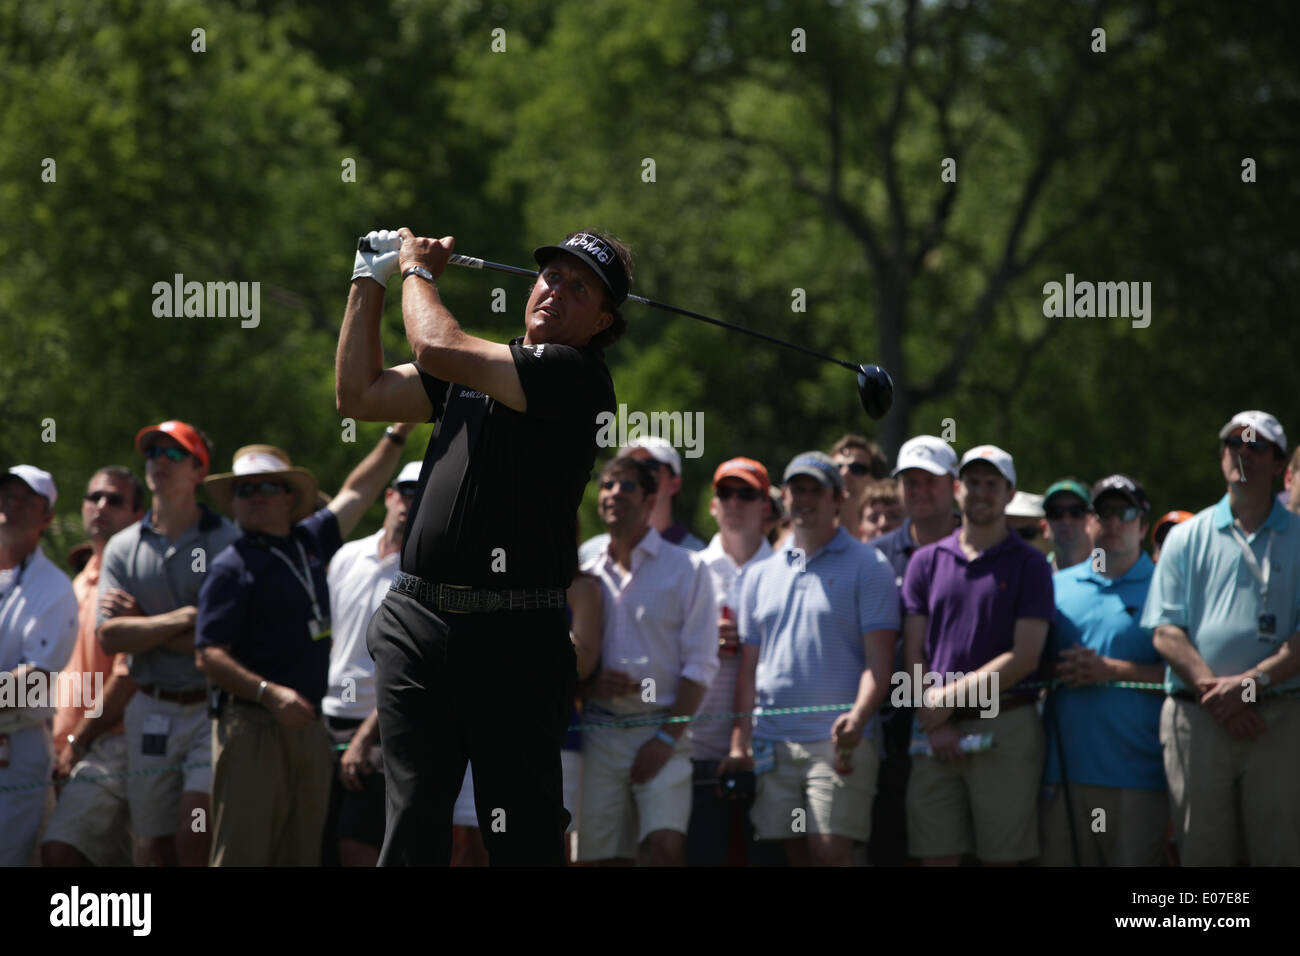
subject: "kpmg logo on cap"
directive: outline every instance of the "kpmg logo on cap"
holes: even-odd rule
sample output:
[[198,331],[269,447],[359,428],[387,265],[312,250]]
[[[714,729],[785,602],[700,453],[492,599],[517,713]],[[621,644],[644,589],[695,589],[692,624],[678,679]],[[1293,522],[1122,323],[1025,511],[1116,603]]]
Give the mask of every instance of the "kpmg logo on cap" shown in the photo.
[[609,264],[614,258],[614,251],[598,237],[583,233],[579,233],[565,241],[563,245],[582,249],[603,265]]

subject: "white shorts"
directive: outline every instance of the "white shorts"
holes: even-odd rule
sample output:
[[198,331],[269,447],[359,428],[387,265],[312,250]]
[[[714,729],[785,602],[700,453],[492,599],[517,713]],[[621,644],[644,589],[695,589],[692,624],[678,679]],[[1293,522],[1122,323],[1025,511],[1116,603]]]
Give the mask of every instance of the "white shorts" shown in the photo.
[[131,866],[133,862],[126,787],[127,753],[126,738],[122,732],[96,737],[85,756],[73,768],[70,779],[63,787],[43,839],[43,843],[60,842],[73,846],[95,866]]
[[655,735],[658,727],[605,728],[584,732],[583,741],[581,784],[579,789],[582,817],[577,836],[577,856],[579,861],[625,858],[635,859],[639,845],[650,833],[664,829],[686,834],[691,813],[693,769],[689,739],[683,737],[667,762],[653,779],[643,784],[633,784],[630,779],[631,768],[639,748]]
[[49,783],[55,759],[51,733],[46,722],[8,733],[8,766],[0,769],[0,787],[15,786],[23,789],[10,791],[0,790],[0,867],[26,866],[30,863],[45,813],[48,796],[51,790]]
[[[128,767],[127,789],[132,831],[141,837],[156,837],[172,835],[177,831],[181,792],[210,793],[212,772],[212,720],[208,714],[206,700],[185,704],[157,699],[139,691],[128,702],[124,714]],[[160,754],[144,754],[144,724],[151,715],[159,715],[168,721],[164,753]],[[140,772],[187,764],[181,769],[162,772]]]

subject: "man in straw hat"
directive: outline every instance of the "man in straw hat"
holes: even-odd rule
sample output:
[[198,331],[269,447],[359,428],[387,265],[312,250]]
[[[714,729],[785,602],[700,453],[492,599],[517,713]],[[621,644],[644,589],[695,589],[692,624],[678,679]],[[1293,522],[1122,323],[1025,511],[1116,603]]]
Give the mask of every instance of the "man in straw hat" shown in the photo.
[[[565,590],[576,573],[576,513],[594,464],[600,415],[616,411],[614,390],[602,353],[626,328],[619,310],[630,288],[630,257],[620,242],[589,230],[533,252],[541,270],[525,306],[525,335],[506,345],[469,336],[443,304],[436,282],[448,261],[454,240],[419,238],[403,228],[399,253],[358,253],[337,353],[336,386],[339,412],[361,419],[439,420],[426,457],[395,584],[372,620],[367,643],[376,665],[379,717],[387,777],[387,820],[380,865],[446,865],[450,857],[453,808],[468,760],[472,760],[480,827],[493,865],[564,864],[563,834],[571,816],[563,807],[561,756],[576,679],[576,660],[565,617]],[[384,287],[400,265],[405,331],[417,362],[384,369],[380,333]],[[371,234],[372,247],[387,248],[391,235]]]
[[213,728],[212,829],[212,866],[319,865],[333,764],[329,739],[321,717],[321,701],[327,689],[331,629],[326,569],[331,558],[394,473],[411,424],[394,425],[350,475],[339,492],[324,508],[316,509],[317,481],[308,469],[293,466],[287,453],[272,445],[248,445],[236,451],[232,472],[209,477],[205,484],[217,506],[233,514],[244,535],[214,559],[199,596],[196,639],[198,665],[220,689],[217,720]]

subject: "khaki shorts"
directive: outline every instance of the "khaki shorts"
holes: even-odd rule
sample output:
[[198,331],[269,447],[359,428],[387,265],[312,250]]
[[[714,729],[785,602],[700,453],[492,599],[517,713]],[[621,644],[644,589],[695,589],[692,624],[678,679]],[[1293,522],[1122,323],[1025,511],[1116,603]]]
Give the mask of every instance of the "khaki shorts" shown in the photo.
[[973,853],[986,863],[1016,862],[1039,856],[1037,806],[1040,789],[1045,737],[1035,706],[1023,706],[1000,712],[997,717],[967,719],[954,724],[961,735],[992,732],[994,736],[994,749],[947,762],[925,755],[913,756],[906,796],[909,855],[920,858],[953,856]]
[[[184,705],[154,698],[138,691],[125,707],[124,721],[128,766],[127,791],[132,831],[139,837],[156,837],[172,835],[177,831],[181,793],[187,792],[209,793],[211,788],[211,745],[212,723],[205,700]],[[163,755],[143,754],[143,730],[146,719],[152,714],[161,714],[170,721]],[[198,765],[162,772],[140,772],[181,765]]]
[[[1080,866],[1139,866],[1156,867],[1164,865],[1169,816],[1169,799],[1166,791],[1105,787],[1071,782],[1069,796],[1073,810]],[[1064,787],[1060,784],[1051,785],[1040,805],[1041,866],[1075,866]]]
[[60,842],[73,846],[95,866],[129,866],[133,864],[126,781],[127,747],[125,734],[115,733],[98,737],[92,743],[86,755],[73,768],[70,779],[63,787],[45,833],[43,843]]
[[805,742],[774,741],[775,768],[757,777],[757,792],[750,816],[758,840],[790,840],[811,833],[839,836],[865,842],[870,835],[872,805],[876,790],[880,754],[875,741],[864,736],[852,753],[850,773],[842,776],[834,770],[835,754],[833,740]]
[[1245,855],[1254,866],[1300,866],[1300,699],[1284,698],[1266,699],[1254,705],[1269,727],[1258,739],[1247,741],[1235,740],[1200,704],[1167,696],[1161,710],[1160,735],[1180,863],[1185,866],[1237,866],[1242,848],[1238,840],[1239,825],[1244,837]]
[[692,767],[690,742],[684,736],[667,762],[653,779],[643,784],[632,784],[629,774],[637,752],[646,741],[653,738],[658,728],[652,727],[605,728],[583,732],[582,768],[579,799],[582,814],[577,826],[577,859],[583,862],[616,858],[636,858],[639,845],[650,834],[658,830],[672,830],[685,835],[688,829],[692,800]]

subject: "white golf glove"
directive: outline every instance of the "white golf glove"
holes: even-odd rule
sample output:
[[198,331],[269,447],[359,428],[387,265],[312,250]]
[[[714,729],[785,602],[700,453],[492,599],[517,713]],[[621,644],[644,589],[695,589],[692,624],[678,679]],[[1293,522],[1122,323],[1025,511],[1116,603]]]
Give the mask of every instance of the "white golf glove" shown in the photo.
[[380,230],[367,233],[366,238],[374,251],[370,252],[357,251],[354,263],[353,280],[362,277],[368,277],[377,282],[381,287],[385,287],[392,274],[397,270],[399,263],[399,251],[402,240],[396,231]]

